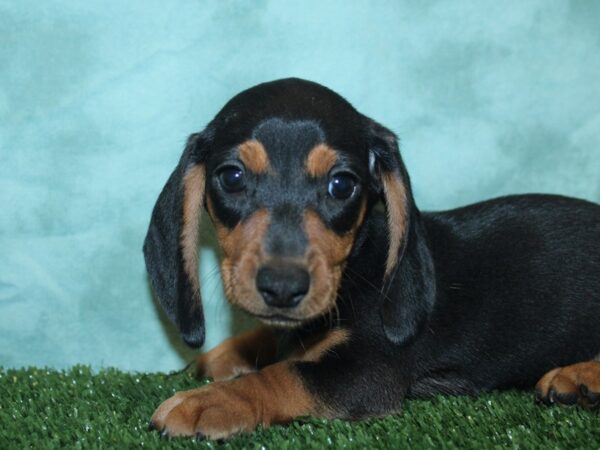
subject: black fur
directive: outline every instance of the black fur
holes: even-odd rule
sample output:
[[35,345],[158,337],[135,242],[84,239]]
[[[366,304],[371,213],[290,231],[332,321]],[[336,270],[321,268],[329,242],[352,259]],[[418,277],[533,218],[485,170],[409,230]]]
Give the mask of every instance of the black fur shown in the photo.
[[[600,206],[591,202],[552,195],[524,195],[504,197],[445,212],[420,212],[413,201],[409,178],[399,154],[394,133],[357,112],[347,101],[325,87],[302,80],[290,79],[259,85],[233,98],[202,134],[207,140],[202,147],[207,169],[207,185],[219,220],[231,227],[260,207],[272,208],[277,224],[266,242],[274,254],[297,255],[306,245],[298,221],[306,207],[316,211],[327,226],[341,236],[356,219],[358,203],[354,200],[342,205],[322,196],[322,180],[307,181],[301,170],[306,153],[315,143],[325,142],[343,155],[342,164],[360,179],[360,198],[367,199],[367,212],[347,263],[337,301],[338,314],[333,325],[350,330],[351,340],[317,362],[297,362],[298,372],[310,390],[341,417],[361,417],[397,411],[405,397],[422,397],[439,393],[472,394],[491,389],[532,386],[545,372],[555,367],[588,360],[600,353]],[[187,340],[202,342],[203,331],[201,311],[190,307],[192,295],[181,276],[177,242],[181,215],[181,176],[192,155],[189,147],[158,201],[144,249],[152,283],[169,316],[178,324]],[[248,197],[221,196],[213,171],[230,158],[229,149],[252,137],[268,145],[272,164],[288,177],[288,185],[266,175],[249,178]],[[384,275],[388,246],[388,228],[385,215],[376,205],[383,200],[382,176],[385,172],[401,179],[407,195],[406,213],[407,225],[395,268],[388,277]],[[284,336],[301,337],[332,325],[328,315]]]

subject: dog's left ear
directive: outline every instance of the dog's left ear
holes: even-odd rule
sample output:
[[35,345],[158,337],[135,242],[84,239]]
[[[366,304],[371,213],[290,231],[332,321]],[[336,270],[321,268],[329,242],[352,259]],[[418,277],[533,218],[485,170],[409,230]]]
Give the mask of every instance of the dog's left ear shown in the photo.
[[149,227],[144,243],[143,249],[150,282],[163,309],[179,329],[185,342],[192,347],[200,347],[205,340],[204,319],[199,287],[198,270],[199,224],[201,210],[204,203],[205,181],[205,164],[206,140],[202,134],[192,134],[189,139],[178,164],[161,192],[153,210]]
[[394,133],[371,119],[366,118],[369,135],[369,169],[375,191],[379,194],[384,201],[387,215],[388,235],[388,248],[385,267],[385,275],[387,279],[397,265],[402,253],[402,247],[409,226],[410,216],[409,211],[412,198],[410,191],[410,183],[400,157],[397,139]]
[[374,189],[384,201],[387,215],[388,241],[388,251],[385,264],[384,287],[384,297],[381,304],[381,315],[384,331],[388,339],[397,344],[406,343],[418,334],[426,323],[435,302],[435,279],[433,261],[428,247],[424,226],[418,210],[415,206],[408,174],[401,159],[397,139],[393,132],[374,121],[366,118],[369,135],[369,166]]

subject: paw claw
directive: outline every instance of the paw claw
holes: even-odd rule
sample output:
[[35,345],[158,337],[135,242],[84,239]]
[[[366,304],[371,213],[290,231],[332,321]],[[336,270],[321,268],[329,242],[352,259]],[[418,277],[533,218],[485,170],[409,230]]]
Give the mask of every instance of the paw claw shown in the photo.
[[554,388],[551,388],[548,394],[548,401],[550,404],[554,404],[556,401],[556,392]]

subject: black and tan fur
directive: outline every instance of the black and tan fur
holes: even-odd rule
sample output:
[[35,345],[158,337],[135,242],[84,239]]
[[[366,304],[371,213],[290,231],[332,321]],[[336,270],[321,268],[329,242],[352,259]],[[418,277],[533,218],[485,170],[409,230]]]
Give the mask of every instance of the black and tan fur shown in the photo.
[[600,206],[581,200],[549,195],[521,195],[500,198],[445,212],[421,212],[416,206],[394,133],[356,111],[345,99],[321,85],[293,78],[258,85],[232,98],[201,133],[193,134],[156,204],[144,248],[150,279],[160,302],[189,345],[200,347],[204,340],[204,324],[198,278],[198,229],[207,214],[214,224],[223,250],[222,275],[227,299],[264,322],[264,327],[230,339],[198,358],[199,374],[213,377],[215,382],[199,389],[178,393],[160,406],[152,418],[152,426],[168,435],[192,435],[222,438],[263,425],[288,422],[301,415],[344,418],[362,418],[399,412],[404,399],[442,394],[473,394],[494,389],[534,387],[539,401],[597,407],[600,394],[600,346]]

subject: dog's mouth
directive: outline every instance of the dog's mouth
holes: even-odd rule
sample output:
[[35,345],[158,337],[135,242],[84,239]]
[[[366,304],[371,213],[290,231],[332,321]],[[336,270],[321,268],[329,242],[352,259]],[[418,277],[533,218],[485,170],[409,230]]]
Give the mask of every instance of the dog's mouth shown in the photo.
[[281,314],[270,314],[266,315],[260,314],[251,314],[260,320],[264,323],[270,326],[281,328],[295,328],[301,325],[305,321],[303,320],[291,317]]

